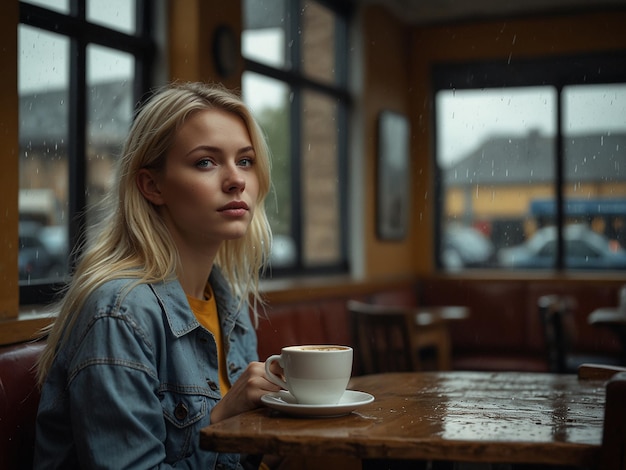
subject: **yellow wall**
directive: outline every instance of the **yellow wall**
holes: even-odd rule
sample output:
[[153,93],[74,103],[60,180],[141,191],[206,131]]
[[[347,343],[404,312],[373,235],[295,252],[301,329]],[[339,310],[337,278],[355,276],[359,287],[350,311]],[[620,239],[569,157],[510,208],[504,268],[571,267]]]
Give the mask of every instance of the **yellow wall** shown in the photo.
[[[241,73],[243,69],[243,61],[240,54],[240,39],[242,27],[241,20],[242,15],[240,2],[234,1],[206,0],[169,0],[168,17],[169,26],[168,35],[168,44],[169,76],[170,80],[219,82],[232,89],[241,89]],[[236,55],[236,70],[230,77],[219,77],[212,59],[213,53],[214,32],[219,25],[226,25],[232,29],[237,40],[235,49]]]
[[[366,276],[372,278],[412,275],[414,270],[412,263],[412,250],[418,235],[412,223],[405,241],[382,241],[377,238],[376,222],[377,158],[377,147],[378,141],[377,128],[379,112],[389,110],[401,113],[407,116],[411,115],[409,95],[411,86],[409,79],[410,47],[410,29],[380,7],[369,7],[364,13],[363,19],[364,69],[363,108],[365,112],[363,136],[365,175],[365,203],[363,207],[366,233],[365,240],[365,266]],[[417,218],[416,208],[411,206],[412,222]]]
[[424,213],[425,224],[417,221],[417,234],[413,253],[415,271],[422,276],[432,275],[433,238],[432,233],[433,196],[432,134],[432,110],[430,80],[433,63],[491,60],[512,60],[531,57],[542,57],[602,51],[626,50],[626,35],[623,28],[626,23],[626,10],[603,13],[555,16],[541,19],[521,19],[506,21],[493,21],[459,25],[415,28],[412,32],[410,86],[414,92],[410,94],[413,124],[415,136],[414,156],[417,166],[414,170],[413,198],[417,206],[415,216],[421,220]]

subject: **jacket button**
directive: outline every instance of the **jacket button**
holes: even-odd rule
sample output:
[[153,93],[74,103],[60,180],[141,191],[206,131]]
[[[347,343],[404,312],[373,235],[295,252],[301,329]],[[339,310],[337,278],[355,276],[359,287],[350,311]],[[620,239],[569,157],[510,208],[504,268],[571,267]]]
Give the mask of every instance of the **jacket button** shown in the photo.
[[216,383],[209,379],[207,379],[207,384],[212,391],[217,391],[218,389],[218,387]]
[[240,370],[242,368],[236,365],[236,364],[231,362],[229,365],[229,369],[231,373],[234,373]]
[[174,414],[177,419],[182,421],[183,420],[187,417],[188,413],[188,409],[186,405],[184,403],[180,402],[181,403],[178,403],[174,411]]

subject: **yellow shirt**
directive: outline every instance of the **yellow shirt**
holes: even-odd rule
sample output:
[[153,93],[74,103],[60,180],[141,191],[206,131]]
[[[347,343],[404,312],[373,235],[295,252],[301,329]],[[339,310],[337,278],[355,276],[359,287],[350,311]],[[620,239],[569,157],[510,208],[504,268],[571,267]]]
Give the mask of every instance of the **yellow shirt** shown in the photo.
[[216,341],[218,357],[218,367],[219,383],[222,397],[230,390],[230,384],[227,373],[226,360],[224,351],[221,331],[217,309],[217,305],[210,285],[208,282],[205,289],[205,299],[203,300],[188,296],[187,298],[193,313],[201,325],[205,327],[208,331],[212,333]]

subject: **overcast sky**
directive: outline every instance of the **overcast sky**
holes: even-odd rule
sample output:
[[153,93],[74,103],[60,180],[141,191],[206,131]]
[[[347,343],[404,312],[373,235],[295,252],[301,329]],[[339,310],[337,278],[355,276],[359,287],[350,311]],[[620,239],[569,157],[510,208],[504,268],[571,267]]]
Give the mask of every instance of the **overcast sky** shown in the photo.
[[[523,89],[501,89],[446,91],[439,93],[436,99],[437,113],[437,144],[439,161],[445,166],[452,163],[478,147],[489,136],[522,136],[535,129],[542,135],[553,136],[556,130],[556,90],[551,87],[528,87]],[[566,87],[563,94],[564,112],[563,121],[566,135],[578,135],[590,132],[599,133],[621,132],[626,134],[626,85],[601,85]]]
[[[18,59],[18,84],[20,92],[29,92],[53,89],[58,89],[69,82],[69,68],[67,59],[69,55],[69,41],[58,35],[20,25],[18,37],[20,52]],[[102,47],[90,46],[88,61],[88,78],[89,82],[106,81],[113,79],[129,79],[133,71],[133,62],[130,55],[117,52],[113,53]],[[135,18],[133,6],[135,2],[126,0],[87,0],[87,13],[88,20],[128,33],[134,31]],[[63,12],[69,12],[69,0],[27,0],[28,2]]]

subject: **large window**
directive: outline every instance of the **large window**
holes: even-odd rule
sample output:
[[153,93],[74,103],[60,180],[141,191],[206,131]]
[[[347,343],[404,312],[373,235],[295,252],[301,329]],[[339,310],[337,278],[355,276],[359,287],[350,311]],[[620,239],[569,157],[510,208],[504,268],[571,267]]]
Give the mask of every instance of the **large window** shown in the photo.
[[438,192],[437,261],[442,269],[481,268],[588,270],[626,270],[626,74],[624,53],[597,57],[564,58],[546,62],[441,66],[435,72],[436,155]]
[[242,52],[246,60],[246,70],[242,79],[243,98],[251,107],[267,135],[273,158],[272,178],[274,187],[267,208],[274,235],[271,276],[285,274],[339,271],[347,270],[346,229],[346,182],[347,138],[347,15],[331,2],[307,0],[279,0],[271,1],[245,0]]
[[32,0],[20,2],[20,23],[18,33],[19,143],[19,264],[20,304],[47,302],[70,271],[72,250],[84,235],[84,227],[98,217],[94,204],[111,188],[114,164],[131,122],[135,105],[149,88],[151,61],[154,51],[150,30],[152,2],[145,0]]

